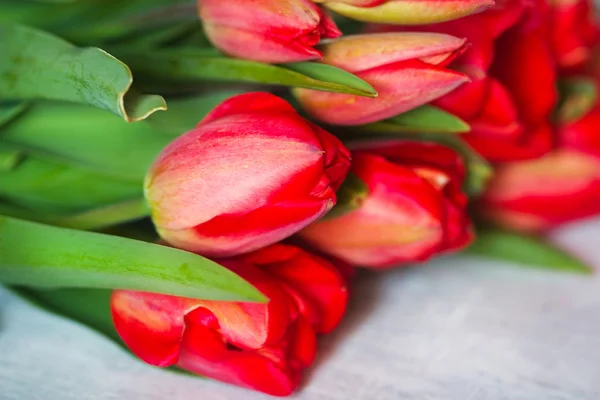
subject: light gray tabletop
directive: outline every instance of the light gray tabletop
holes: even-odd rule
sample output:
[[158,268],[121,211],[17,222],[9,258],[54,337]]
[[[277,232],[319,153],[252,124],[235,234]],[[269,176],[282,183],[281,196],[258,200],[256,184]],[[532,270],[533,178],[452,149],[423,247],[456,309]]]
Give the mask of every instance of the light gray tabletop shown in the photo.
[[[327,399],[394,400],[398,399],[431,400],[600,400],[600,277],[581,277],[524,269],[506,264],[467,257],[452,257],[439,260],[424,267],[370,275],[354,288],[352,305],[340,331],[322,340],[318,363],[308,374],[303,390],[293,398],[312,400]],[[175,374],[146,366],[100,335],[74,322],[40,311],[0,289],[0,400],[113,400],[117,399],[174,400],[210,400],[267,399],[271,397],[211,381]],[[600,270],[600,219],[569,227],[554,236],[556,240],[587,259]]]

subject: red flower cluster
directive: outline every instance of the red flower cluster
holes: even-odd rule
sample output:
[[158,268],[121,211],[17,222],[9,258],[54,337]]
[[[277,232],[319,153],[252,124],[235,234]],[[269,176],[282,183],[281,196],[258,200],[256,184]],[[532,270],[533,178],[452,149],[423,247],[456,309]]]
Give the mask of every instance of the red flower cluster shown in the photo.
[[[314,361],[317,335],[330,332],[339,324],[347,305],[347,270],[360,266],[381,269],[427,260],[434,255],[462,250],[473,238],[464,187],[467,170],[456,150],[433,142],[406,139],[353,144],[351,153],[338,138],[300,116],[290,104],[270,93],[247,93],[223,102],[192,130],[177,138],[160,154],[146,178],[145,191],[157,231],[169,245],[208,256],[252,283],[270,300],[265,304],[208,301],[116,290],[111,303],[117,331],[136,355],[155,366],[175,365],[192,372],[276,395],[288,395],[298,387],[302,371]],[[217,48],[230,55],[266,62],[287,62],[314,59],[354,74],[375,88],[379,96],[373,98],[296,88],[292,93],[308,114],[317,121],[340,127],[373,124],[430,102],[468,122],[472,131],[462,136],[465,142],[494,164],[497,173],[478,204],[481,216],[515,229],[538,230],[600,212],[600,139],[600,106],[595,104],[596,83],[587,67],[598,32],[587,0],[560,1],[532,0],[498,0],[492,9],[457,20],[452,19],[481,11],[492,2],[485,0],[314,0],[332,10],[363,21],[431,24],[418,27],[369,25],[366,32],[317,45],[321,38],[335,38],[341,33],[319,5],[307,0],[256,0],[249,9],[243,1],[202,0],[198,7],[208,37]],[[318,257],[308,249],[281,243],[296,234],[296,242],[321,252]],[[576,90],[583,84],[589,91]]]
[[240,257],[216,260],[251,283],[271,300],[267,303],[241,303],[199,300],[149,293],[126,291],[114,291],[112,298],[112,312],[116,328],[126,345],[144,361],[157,366],[177,366],[186,370],[226,382],[280,396],[291,394],[299,383],[302,371],[313,362],[316,352],[316,334],[328,333],[338,325],[345,311],[348,297],[346,276],[347,266],[337,265],[294,246],[277,244]]

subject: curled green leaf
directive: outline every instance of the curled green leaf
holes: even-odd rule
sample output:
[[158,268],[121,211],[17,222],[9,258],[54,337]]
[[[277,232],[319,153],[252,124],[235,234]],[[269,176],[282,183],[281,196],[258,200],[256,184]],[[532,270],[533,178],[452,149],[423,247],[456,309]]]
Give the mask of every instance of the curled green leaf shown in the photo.
[[119,115],[129,122],[142,120],[156,111],[166,109],[166,103],[162,97],[157,95],[142,95],[131,89],[133,78],[129,67],[108,53],[98,48],[78,48],[58,37],[30,27],[3,23],[0,28],[0,100],[19,100],[42,99],[63,100],[92,105]]
[[50,288],[85,288],[138,290],[201,299],[235,301],[264,301],[265,297],[250,284],[232,272],[216,263],[198,255],[169,247],[103,234],[61,228],[0,216],[0,283],[11,285]]

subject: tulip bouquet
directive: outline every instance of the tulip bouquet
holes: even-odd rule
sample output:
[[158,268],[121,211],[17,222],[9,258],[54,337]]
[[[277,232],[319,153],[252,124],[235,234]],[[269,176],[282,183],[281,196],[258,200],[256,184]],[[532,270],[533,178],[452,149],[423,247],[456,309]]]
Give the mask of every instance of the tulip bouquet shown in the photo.
[[0,3],[0,283],[36,304],[85,323],[117,341],[147,364],[176,369],[279,396],[291,395],[300,385],[303,372],[315,359],[318,337],[337,328],[352,297],[351,283],[364,271],[408,267],[444,254],[463,251],[556,270],[591,272],[581,261],[546,242],[543,234],[561,224],[600,213],[600,106],[598,95],[600,76],[600,30],[589,0],[200,0],[68,0],[38,1],[6,0]]

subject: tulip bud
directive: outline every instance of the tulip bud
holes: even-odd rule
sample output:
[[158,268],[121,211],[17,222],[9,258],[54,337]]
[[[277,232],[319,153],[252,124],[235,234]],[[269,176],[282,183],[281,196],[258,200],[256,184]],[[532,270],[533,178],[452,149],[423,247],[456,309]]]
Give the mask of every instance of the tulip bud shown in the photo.
[[324,53],[322,62],[333,65],[353,73],[373,86],[378,93],[378,97],[374,98],[304,89],[295,89],[294,94],[302,105],[313,117],[330,124],[339,125],[359,125],[386,119],[429,102],[448,93],[469,80],[465,74],[443,68],[451,62],[464,47],[466,40],[443,34],[414,32],[375,34],[347,36],[326,44],[322,48]]
[[322,38],[335,38],[341,35],[333,20],[315,4],[309,0],[260,0],[249,2],[245,0],[198,0],[198,9],[207,37],[218,49],[232,56],[263,62],[275,63],[295,62],[321,58],[321,53],[313,48]]
[[478,13],[485,10],[494,4],[494,0],[313,0],[319,3],[325,3],[325,6],[342,15],[359,21],[381,23],[409,25],[431,24],[461,18],[471,14]]
[[467,197],[460,191],[465,173],[462,161],[454,151],[446,147],[433,143],[398,141],[387,143],[380,143],[353,151],[352,173],[364,182],[368,192],[358,194],[355,210],[323,219],[310,225],[300,232],[300,236],[310,244],[351,264],[379,269],[396,266],[402,263],[426,260],[435,254],[460,249],[470,242],[472,237],[469,219],[466,212]]
[[334,328],[345,312],[347,301],[346,282],[333,264],[293,246],[275,245],[240,259],[218,261],[250,282],[269,298],[269,303],[240,303],[198,300],[158,294],[118,290],[112,294],[111,307],[116,330],[129,348],[145,362],[162,367],[174,365],[193,373],[278,396],[289,395],[298,387],[303,370],[313,363],[316,351],[316,333],[323,333]]
[[325,214],[336,202],[335,192],[343,180],[349,168],[349,152],[337,138],[300,117],[294,109],[282,99],[268,93],[248,93],[231,98],[216,108],[193,130],[179,137],[163,150],[150,170],[145,182],[145,192],[156,228],[164,240],[173,246],[211,256],[226,256],[248,252],[288,237]]
[[480,214],[495,224],[514,230],[526,232],[540,232],[573,221],[600,213],[600,143],[597,138],[600,127],[600,108],[596,108],[580,119],[558,128],[556,144],[558,148],[543,157],[523,161],[504,163],[497,166],[493,179],[478,206]]
[[494,223],[512,230],[527,232],[541,232],[565,223],[600,213],[600,159],[573,150],[561,149],[537,159],[508,163],[498,166],[493,179],[479,206],[479,210],[482,216]]

